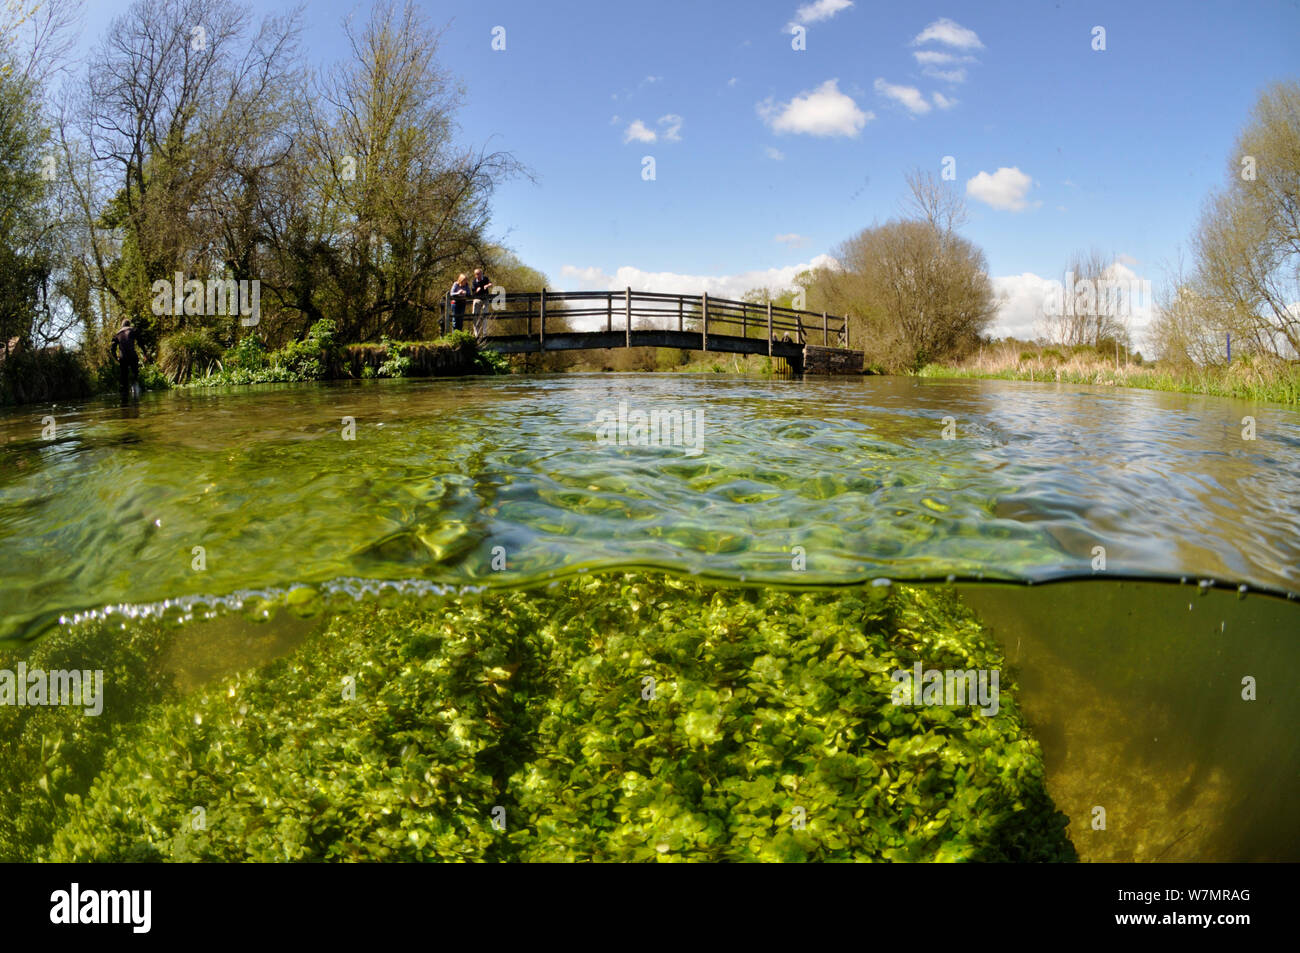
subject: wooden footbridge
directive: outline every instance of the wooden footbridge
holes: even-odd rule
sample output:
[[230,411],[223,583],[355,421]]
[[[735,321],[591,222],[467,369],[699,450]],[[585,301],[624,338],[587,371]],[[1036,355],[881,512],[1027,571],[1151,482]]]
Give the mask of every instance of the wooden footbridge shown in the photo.
[[[848,320],[844,317],[710,296],[643,292],[629,289],[610,291],[497,293],[480,301],[478,314],[471,313],[472,303],[467,301],[461,327],[475,330],[481,341],[503,354],[628,347],[653,347],[741,354],[757,354],[785,360],[793,373],[861,373],[864,353],[850,349]],[[451,327],[450,299],[444,302],[443,331]]]

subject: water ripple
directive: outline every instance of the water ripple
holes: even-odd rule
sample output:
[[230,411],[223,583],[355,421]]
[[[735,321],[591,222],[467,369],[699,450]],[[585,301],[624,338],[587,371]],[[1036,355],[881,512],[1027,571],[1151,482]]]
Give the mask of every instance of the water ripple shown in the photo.
[[[959,576],[1034,581],[1096,573],[1101,546],[1107,574],[1206,577],[1290,593],[1300,592],[1300,414],[1284,407],[1185,395],[1011,382],[886,379],[787,381],[667,374],[364,383],[173,395],[145,400],[136,414],[98,402],[57,409],[58,439],[40,440],[42,410],[0,417],[0,636],[30,632],[62,613],[350,579],[423,581],[429,585],[510,584],[579,569],[651,565],[709,576],[797,584]],[[599,414],[617,415],[671,411],[704,415],[700,446],[611,445],[601,440]],[[1240,420],[1247,413],[1257,418],[1257,440],[1242,440]],[[356,418],[356,441],[342,439],[342,417]]]

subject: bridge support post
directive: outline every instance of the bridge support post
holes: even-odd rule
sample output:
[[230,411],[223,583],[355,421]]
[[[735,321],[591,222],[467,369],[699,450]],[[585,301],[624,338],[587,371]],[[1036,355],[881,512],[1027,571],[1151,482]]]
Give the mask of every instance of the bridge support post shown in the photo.
[[707,353],[708,313],[708,301],[707,292],[703,292],[702,296],[702,350]]
[[684,306],[684,300],[679,296],[678,300],[679,310],[678,331],[683,332]]
[[546,289],[543,287],[541,291],[539,309],[540,320],[539,325],[539,350],[544,352],[545,348],[544,340],[545,330],[546,298]]
[[631,291],[630,287],[626,287],[625,292],[625,346],[630,348],[630,336],[632,324],[632,314]]
[[769,359],[772,355],[773,349],[772,307],[771,300],[768,300],[766,306],[767,332],[767,347]]
[[607,293],[607,333],[612,331],[612,293]]
[[823,328],[823,346],[829,346],[827,318],[827,314],[824,310],[822,313],[823,322],[822,320]]

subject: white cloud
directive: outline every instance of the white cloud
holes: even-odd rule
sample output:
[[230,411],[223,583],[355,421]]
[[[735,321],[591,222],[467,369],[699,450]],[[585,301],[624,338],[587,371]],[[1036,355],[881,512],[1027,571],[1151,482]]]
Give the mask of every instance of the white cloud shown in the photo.
[[809,240],[806,236],[803,236],[796,233],[787,233],[774,236],[774,241],[794,247],[801,247],[807,244]]
[[843,10],[853,6],[852,0],[814,0],[816,1],[799,6],[795,14],[794,22],[805,25],[830,18]]
[[974,61],[974,57],[968,56],[960,56],[952,53],[928,50],[919,50],[912,53],[919,66],[939,66]]
[[959,64],[976,62],[976,57],[931,50],[920,50],[912,52],[915,60],[921,67],[924,75],[954,84],[965,82],[967,75],[965,67]]
[[965,69],[961,68],[953,70],[940,70],[927,67],[922,71],[924,75],[946,82],[954,84],[964,83],[967,78],[967,73]]
[[562,276],[569,278],[585,286],[589,286],[594,289],[603,282],[611,279],[607,279],[603,271],[597,267],[578,268],[574,266],[566,265],[561,268]]
[[1131,281],[1138,280],[1138,275],[1127,264],[1137,264],[1136,260],[1126,255],[1119,255],[1102,272],[1102,277],[1108,279],[1116,281]]
[[928,41],[933,41],[960,49],[976,49],[983,48],[983,44],[974,31],[964,27],[947,17],[932,22],[912,41],[912,45],[919,45]]
[[626,129],[624,133],[624,143],[629,143],[633,141],[646,142],[654,142],[658,139],[655,131],[646,126],[640,119],[636,119]]
[[993,290],[998,300],[997,315],[987,331],[992,337],[1004,337],[1011,336],[1024,340],[1033,340],[1043,331],[1044,311],[1044,302],[1051,291],[1060,288],[1061,284],[1028,272],[1019,275],[992,277]]
[[958,104],[958,101],[946,96],[937,91],[932,94],[932,99],[935,105],[941,109],[949,109]]
[[775,133],[806,134],[816,136],[839,136],[856,137],[867,122],[875,118],[874,113],[862,111],[851,97],[839,91],[836,79],[829,79],[814,91],[799,94],[788,103],[776,104],[770,98],[758,104],[758,113]]
[[966,194],[995,208],[1012,211],[1020,211],[1031,206],[1026,200],[1026,196],[1033,183],[1032,178],[1015,167],[1002,167],[992,174],[982,171],[967,182]]
[[765,153],[767,157],[776,161],[782,161],[785,157],[784,153],[774,147],[768,146],[765,149]]
[[735,87],[738,81],[736,77],[733,77],[728,80],[727,85],[729,87]]
[[914,87],[890,84],[882,78],[876,78],[874,88],[877,93],[901,104],[914,114],[924,114],[930,111],[931,106],[922,93]]
[[[560,271],[561,279],[573,285],[562,290],[603,290],[630,287],[634,290],[670,293],[700,294],[704,292],[721,297],[737,299],[747,291],[759,287],[792,288],[795,276],[802,271],[817,267],[836,267],[836,262],[831,256],[823,254],[814,257],[807,262],[780,268],[772,268],[727,275],[696,275],[667,272],[647,272],[631,266],[622,266],[611,275],[596,267],[563,266]],[[599,322],[603,328],[603,316]]]
[[674,114],[666,114],[658,120],[659,125],[668,127],[664,130],[663,136],[666,141],[681,141],[680,130],[684,121],[681,116]]

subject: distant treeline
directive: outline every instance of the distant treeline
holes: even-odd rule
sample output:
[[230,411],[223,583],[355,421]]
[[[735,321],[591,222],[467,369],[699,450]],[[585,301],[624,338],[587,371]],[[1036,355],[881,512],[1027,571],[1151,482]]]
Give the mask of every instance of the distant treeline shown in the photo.
[[[1139,307],[1151,307],[1153,319],[1144,342],[1156,358],[1181,380],[1244,358],[1265,378],[1294,379],[1287,365],[1300,357],[1300,83],[1287,79],[1262,90],[1252,113],[1226,159],[1226,186],[1207,200],[1190,243],[1190,263],[1175,267],[1157,291],[1138,278],[1121,256],[1090,250],[1072,253],[1054,290],[1044,295],[1036,334],[1040,346],[1090,350],[1100,356],[1135,355],[1134,322]],[[901,217],[865,229],[830,252],[838,265],[803,272],[789,289],[754,289],[749,298],[850,315],[852,341],[865,348],[867,365],[890,371],[915,371],[934,363],[950,364],[970,358],[992,343],[987,333],[998,307],[981,250],[956,233],[967,217],[962,197],[933,175],[913,171],[908,177],[909,199]]]

